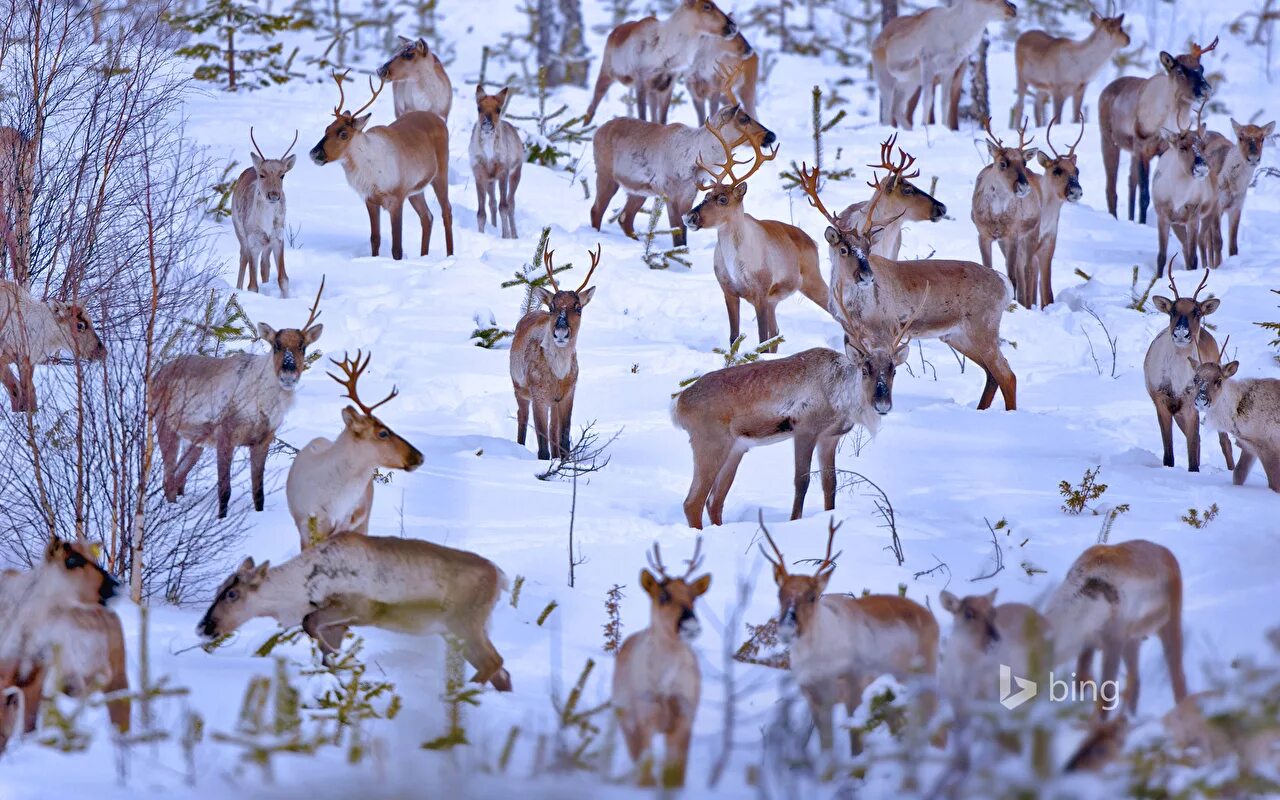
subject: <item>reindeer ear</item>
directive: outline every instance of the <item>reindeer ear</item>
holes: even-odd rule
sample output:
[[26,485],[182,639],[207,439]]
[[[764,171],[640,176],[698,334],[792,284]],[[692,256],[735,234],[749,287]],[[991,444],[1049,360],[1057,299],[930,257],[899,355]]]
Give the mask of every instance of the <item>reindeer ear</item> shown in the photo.
[[1238,138],[1241,134],[1243,126],[1233,118],[1230,118],[1230,122],[1234,133]]
[[256,584],[266,577],[266,575],[270,568],[270,564],[269,560],[264,560],[252,574],[251,581]]
[[363,131],[372,116],[372,111],[359,117],[354,120],[354,126],[357,131]]
[[734,195],[736,199],[741,200],[747,192],[748,184],[744,182],[734,187]]
[[260,170],[262,166],[263,160],[256,152],[250,152],[251,161],[255,170]]
[[1224,366],[1222,369],[1222,374],[1224,378],[1231,378],[1237,373],[1239,365],[1239,361],[1232,361]]
[[424,38],[419,38],[415,44],[415,47],[418,52],[424,54],[428,53],[428,45]]
[[658,590],[659,586],[658,581],[648,569],[642,569],[640,576],[640,583],[643,589],[647,594],[652,595]]
[[1047,170],[1052,162],[1052,160],[1048,155],[1043,152],[1036,152],[1036,159],[1037,161],[1043,169]]
[[242,562],[237,571],[237,572],[247,574],[252,572],[255,567],[255,563],[253,557],[246,557]]
[[1125,14],[1123,13],[1115,18],[1116,22],[1116,27],[1118,28],[1122,26],[1125,18]]
[[283,161],[285,168],[286,172],[292,169],[296,162],[296,154],[289,154]]
[[1192,367],[1194,371],[1200,366],[1200,362],[1193,357],[1189,355],[1187,359],[1189,363]]
[[483,85],[477,85],[475,95],[477,101],[483,99],[486,95]]
[[554,294],[544,287],[535,287],[533,290],[534,297],[537,303],[550,307]]
[[707,592],[711,584],[712,576],[708,574],[697,579],[691,584],[691,588],[696,596],[701,596]]
[[908,341],[898,347],[894,354],[894,360],[895,366],[899,366],[905,363],[910,353],[910,342]]
[[1090,23],[1096,26],[1100,24],[1104,19],[1095,11],[1091,11],[1089,17]]
[[827,243],[831,246],[836,246],[840,241],[840,234],[834,227],[828,226],[824,233],[824,237]]
[[303,331],[304,342],[308,346],[314,344],[321,336],[324,328],[324,324],[315,324]]
[[578,293],[579,301],[579,306],[584,307],[590,302],[594,295],[596,287],[592,286]]
[[1178,132],[1173,131],[1162,127],[1159,132],[1161,139],[1170,144],[1173,144],[1179,136]]
[[1275,129],[1276,122],[1274,120],[1270,122],[1263,126],[1263,133],[1264,137],[1270,137],[1273,133]]
[[1151,298],[1155,307],[1162,313],[1169,314],[1173,307],[1173,301],[1162,296],[1154,296]]
[[1206,316],[1215,312],[1220,306],[1220,298],[1209,298],[1201,303],[1200,306],[1201,315]]
[[501,107],[505,107],[510,90],[509,87],[505,87],[500,91],[496,94],[500,101]]
[[831,576],[834,571],[834,567],[826,570],[816,577],[816,588],[819,595],[825,592]]
[[987,140],[986,142],[989,154],[993,159],[997,157],[1000,149],[1002,148],[994,142]]
[[276,332],[273,328],[266,323],[259,323],[257,331],[260,339],[269,343],[274,343]]
[[361,417],[358,411],[352,406],[346,406],[341,413],[344,425],[349,428],[355,426]]
[[1175,67],[1177,62],[1172,55],[1162,50],[1159,54],[1159,59],[1161,64],[1166,70],[1171,72]]
[[998,588],[994,589],[986,595],[988,601],[994,604],[996,597]]
[[1039,148],[1033,147],[1022,150],[1022,152],[1024,163],[1029,163],[1040,154]]
[[960,601],[958,597],[947,590],[943,590],[939,596],[940,601],[943,609],[954,614],[960,610]]
[[777,585],[781,586],[782,584],[788,576],[788,575],[785,569],[782,565],[774,563],[772,564],[774,580]]
[[50,538],[46,548],[45,557],[45,561],[56,561],[60,556],[64,546],[62,540],[55,536]]

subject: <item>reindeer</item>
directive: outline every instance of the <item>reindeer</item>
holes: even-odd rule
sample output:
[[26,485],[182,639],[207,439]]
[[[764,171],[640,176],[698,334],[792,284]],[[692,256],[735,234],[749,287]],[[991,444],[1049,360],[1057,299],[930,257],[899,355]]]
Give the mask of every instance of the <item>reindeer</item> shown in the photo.
[[[683,76],[700,126],[704,125],[708,117],[715,114],[722,106],[733,102],[722,90],[722,71],[726,62],[734,67],[735,81],[731,87],[741,99],[742,108],[751,117],[756,117],[756,101],[759,76],[759,57],[740,31],[729,39],[711,36],[700,37],[693,62]],[[669,96],[661,102],[669,103]]]
[[1156,277],[1163,275],[1166,263],[1169,235],[1171,227],[1182,247],[1183,259],[1188,271],[1198,268],[1202,242],[1207,245],[1213,238],[1207,231],[1202,231],[1202,223],[1216,213],[1217,203],[1216,190],[1210,175],[1211,169],[1206,156],[1206,128],[1197,118],[1193,127],[1175,133],[1167,130],[1162,133],[1169,148],[1159,160],[1152,183],[1152,199],[1157,217],[1158,245]]
[[[1238,370],[1239,362],[1220,363],[1216,360],[1196,361],[1188,356],[1195,370],[1193,379],[1194,403],[1205,424],[1212,429],[1234,436],[1241,452],[1233,473],[1233,484],[1243,485],[1255,462],[1261,460],[1270,490],[1280,492],[1280,380],[1264,378],[1232,380]],[[1227,344],[1225,340],[1221,351],[1225,356]]]
[[1114,17],[1104,17],[1091,10],[1089,20],[1094,29],[1081,41],[1054,36],[1042,30],[1031,30],[1020,34],[1015,45],[1017,97],[1011,116],[1014,121],[1023,116],[1028,85],[1035,90],[1033,103],[1036,126],[1045,125],[1045,105],[1051,96],[1053,103],[1052,120],[1060,121],[1068,97],[1073,98],[1074,114],[1073,121],[1083,123],[1082,103],[1085,89],[1117,51],[1129,46],[1131,38],[1123,28],[1124,14]]
[[721,156],[724,141],[732,148],[748,143],[766,148],[776,142],[776,136],[746,112],[732,93],[732,79],[736,72],[729,71],[722,89],[732,100],[732,104],[709,116],[705,124],[695,129],[677,123],[668,125],[627,118],[614,119],[600,126],[592,139],[596,173],[596,198],[591,211],[591,226],[599,231],[610,202],[621,186],[627,193],[627,200],[619,220],[623,231],[628,237],[635,238],[634,221],[647,196],[660,196],[665,199],[675,247],[686,244],[686,231],[683,218],[693,207],[698,191],[699,162],[712,163]]
[[735,365],[703,375],[680,393],[672,407],[673,424],[688,433],[693,456],[693,480],[683,506],[689,527],[702,529],[702,512],[705,505],[713,525],[723,525],[723,506],[741,460],[749,448],[794,439],[794,498],[791,519],[800,519],[810,480],[813,456],[816,447],[826,510],[834,510],[836,484],[835,457],[841,438],[858,424],[874,436],[883,416],[891,412],[894,373],[910,352],[907,337],[923,305],[892,333],[877,330],[868,341],[844,308],[834,309],[837,320],[845,330],[847,354],[816,347],[785,358]]
[[[168,503],[184,493],[187,477],[206,447],[215,447],[218,477],[218,518],[225,518],[230,498],[232,458],[236,447],[248,447],[254,507],[258,512],[264,509],[263,474],[268,453],[277,430],[294,401],[294,393],[306,363],[306,348],[319,339],[324,324],[317,324],[318,306],[324,287],[323,279],[305,325],[277,331],[265,323],[258,323],[258,337],[272,347],[266,354],[234,353],[223,357],[183,354],[162,365],[152,378],[148,414],[154,425],[164,469],[163,492]],[[179,448],[183,439],[189,443],[179,459]]]
[[249,135],[256,151],[250,154],[253,166],[243,171],[235,184],[232,195],[232,220],[240,246],[240,262],[237,289],[243,289],[246,270],[249,278],[249,291],[259,292],[258,269],[260,264],[261,280],[265,283],[269,278],[270,256],[274,253],[281,297],[287,297],[289,283],[284,261],[284,238],[286,227],[286,208],[283,184],[284,175],[293,168],[297,157],[289,154],[298,139],[297,131],[290,146],[279,159],[267,159],[258,146],[251,127]]
[[430,52],[425,39],[412,40],[400,35],[401,48],[377,70],[377,77],[392,84],[395,115],[399,119],[412,111],[433,112],[447,122],[453,99],[451,82],[442,64],[435,53]]
[[1207,48],[1192,43],[1189,53],[1175,57],[1163,51],[1158,55],[1165,73],[1148,78],[1128,76],[1118,78],[1103,89],[1099,98],[1098,112],[1103,161],[1106,174],[1106,194],[1109,214],[1117,216],[1117,175],[1121,150],[1130,152],[1128,220],[1135,219],[1135,189],[1138,202],[1138,221],[1145,226],[1150,198],[1150,163],[1166,146],[1161,132],[1165,127],[1184,128],[1189,123],[1191,105],[1208,101],[1213,89],[1205,79],[1200,56],[1215,49],[1219,41],[1216,37]]
[[1124,705],[1128,714],[1136,713],[1139,689],[1139,651],[1142,640],[1155,633],[1161,640],[1170,675],[1175,704],[1188,694],[1182,660],[1182,578],[1177,559],[1167,548],[1146,540],[1134,540],[1117,544],[1101,544],[1088,547],[1070,567],[1063,582],[1052,595],[1045,612],[1053,637],[1055,666],[1077,658],[1076,675],[1080,682],[1089,682],[1096,649],[1102,651],[1102,681],[1115,684],[1122,659],[1126,670]]
[[378,467],[412,472],[424,462],[422,453],[384,424],[373,412],[397,396],[399,391],[395,387],[383,400],[368,406],[359,397],[356,385],[370,363],[371,354],[361,361],[362,352],[358,351],[354,361],[345,355],[342,361],[329,359],[342,372],[343,377],[327,374],[347,390],[345,396],[355,404],[342,409],[344,429],[334,442],[322,437],[315,438],[297,454],[288,474],[286,488],[289,510],[298,529],[302,549],[339,531],[367,534],[374,492],[374,480]]
[[923,93],[929,123],[934,123],[933,88],[938,81],[945,81],[942,97],[944,123],[953,130],[958,130],[958,110],[959,92],[953,90],[963,75],[964,62],[977,49],[986,26],[992,21],[1016,18],[1016,6],[1006,0],[959,0],[951,6],[938,6],[918,13],[899,16],[886,23],[873,41],[872,60],[884,112],[888,115],[880,122],[910,130],[914,113],[914,94]]
[[554,278],[553,251],[544,249],[544,262],[551,291],[541,286],[532,289],[536,303],[547,305],[547,310],[536,309],[525,314],[517,325],[513,336],[509,367],[518,409],[517,443],[524,446],[531,404],[540,460],[565,458],[570,451],[571,419],[578,375],[576,346],[582,311],[594,296],[595,288],[587,286],[602,255],[599,244],[595,253],[589,253],[591,266],[581,285],[575,290],[562,290]]
[[801,166],[801,185],[811,205],[831,223],[825,232],[831,263],[831,309],[845,309],[844,314],[857,322],[857,327],[881,332],[907,315],[919,313],[913,322],[913,336],[938,338],[982,366],[987,380],[977,408],[988,409],[999,386],[1007,411],[1016,409],[1016,377],[1000,351],[999,324],[1010,297],[1008,284],[995,271],[970,262],[946,260],[891,261],[871,253],[882,232],[872,221],[875,203],[869,207],[863,229],[850,229],[829,212],[817,194],[821,171]]
[[900,252],[903,223],[911,221],[938,221],[946,215],[946,206],[908,180],[919,176],[919,170],[906,174],[916,159],[905,151],[899,149],[899,162],[895,165],[890,157],[897,138],[896,134],[881,144],[881,163],[867,166],[888,170],[888,176],[883,180],[874,172],[874,180],[867,184],[875,191],[872,200],[855,203],[845,208],[838,216],[841,228],[854,231],[866,226],[868,205],[875,201],[887,219],[870,252],[875,255],[891,260],[897,260]]
[[[104,607],[115,594],[119,583],[96,563],[97,548],[82,536],[73,542],[52,537],[41,560],[30,572],[0,571],[0,609],[8,620],[0,634],[0,753],[13,730],[33,731],[37,728],[41,699],[47,676],[58,677],[57,691],[78,697],[99,689],[109,694],[128,690],[123,633],[117,614]],[[130,727],[130,700],[118,697],[107,702],[110,721],[123,733]]]
[[987,145],[992,161],[977,175],[970,216],[978,231],[979,244],[984,266],[992,267],[992,242],[997,242],[1005,259],[1006,272],[1013,286],[1018,302],[1029,309],[1035,305],[1033,270],[1041,224],[1042,206],[1040,194],[1036,189],[1028,165],[1039,153],[1038,148],[1027,148],[1030,141],[1025,136],[1027,119],[1019,129],[1019,144],[1015,147],[1006,147],[1002,140],[993,133],[987,118]]
[[1026,292],[1034,305],[1037,299],[1043,308],[1054,303],[1052,283],[1052,263],[1056,248],[1061,210],[1064,203],[1078,203],[1083,193],[1079,180],[1079,170],[1075,152],[1084,134],[1084,122],[1081,118],[1079,136],[1064,155],[1057,152],[1051,141],[1052,119],[1046,131],[1046,143],[1053,157],[1037,150],[1036,158],[1044,173],[1043,177],[1029,172],[1028,176],[1040,200],[1039,226],[1027,278],[1030,284]]
[[423,194],[424,187],[430,183],[440,206],[445,233],[446,255],[453,256],[452,211],[448,196],[448,132],[444,120],[435,113],[419,111],[406,112],[389,125],[365,129],[372,114],[361,115],[376,99],[383,86],[374,89],[370,80],[372,98],[354,113],[343,110],[344,98],[342,84],[349,72],[333,75],[341,94],[333,111],[334,121],[326,129],[323,137],[310,152],[311,159],[319,166],[338,160],[343,166],[348,183],[365,201],[370,223],[371,254],[378,257],[380,246],[380,208],[390,213],[393,259],[403,259],[402,222],[403,206],[406,198],[421,220],[422,228],[421,255],[428,256],[433,218]]
[[95,362],[106,360],[107,352],[83,306],[77,303],[54,300],[38,302],[22,284],[0,280],[0,380],[10,397],[12,409],[16,412],[34,413],[39,409],[34,380],[34,367],[58,356],[66,350],[78,361]]
[[[734,160],[731,147],[716,128],[709,128],[724,150],[723,161],[713,168],[699,161],[699,166],[711,177],[710,181],[698,184],[698,190],[707,192],[702,202],[684,216],[683,221],[689,229],[715,228],[718,234],[714,258],[714,271],[724,295],[729,321],[729,341],[731,345],[739,338],[739,303],[744,298],[755,308],[761,344],[780,334],[776,316],[777,305],[798,290],[825,311],[830,291],[821,275],[817,246],[799,227],[773,220],[759,220],[745,213],[743,200],[748,188],[746,181],[777,154],[776,146],[767,156],[756,142],[750,142],[756,154],[751,162]],[[751,163],[748,171],[740,176],[734,174],[734,168]],[[776,342],[768,351],[776,352]]]
[[[1172,468],[1175,464],[1172,440],[1172,425],[1175,420],[1187,441],[1188,471],[1199,472],[1200,454],[1199,415],[1194,405],[1192,381],[1195,369],[1186,359],[1193,354],[1196,361],[1218,362],[1220,354],[1215,338],[1203,325],[1203,318],[1219,309],[1220,300],[1212,297],[1200,302],[1197,297],[1207,284],[1209,269],[1191,297],[1184,297],[1179,294],[1171,268],[1169,278],[1173,299],[1155,295],[1151,300],[1158,310],[1169,316],[1168,325],[1151,342],[1144,361],[1144,372],[1147,391],[1154,405],[1164,447],[1163,465]],[[1219,433],[1219,441],[1229,469],[1234,467],[1233,453],[1227,433]]]
[[[0,218],[0,236],[3,240],[15,282],[22,283],[26,282],[30,256],[30,205],[34,182],[36,150],[31,139],[16,129],[8,126],[0,126]],[[4,270],[0,267],[0,278],[4,277]]]
[[650,750],[654,736],[661,733],[666,740],[661,784],[667,788],[683,787],[694,719],[699,705],[701,678],[697,657],[689,644],[701,634],[701,627],[694,613],[694,602],[708,590],[711,583],[710,573],[693,580],[692,576],[702,565],[700,536],[685,573],[677,578],[668,574],[662,562],[659,545],[655,544],[648,558],[650,568],[640,571],[640,585],[651,600],[650,626],[626,638],[618,652],[612,686],[612,703],[631,758],[640,770],[640,786],[654,786]]
[[711,0],[680,0],[669,18],[659,20],[653,16],[621,23],[607,37],[593,96],[584,118],[584,125],[591,122],[601,101],[614,81],[634,87],[636,92],[636,111],[640,121],[650,117],[657,123],[665,124],[668,109],[661,99],[670,100],[669,90],[675,76],[686,71],[694,61],[701,37],[733,38],[739,33],[736,23]]
[[[776,558],[771,557],[761,542],[760,551],[771,565],[779,597],[778,636],[790,649],[790,669],[808,703],[818,731],[822,753],[831,755],[834,744],[833,709],[842,704],[851,717],[859,705],[864,689],[880,676],[888,673],[901,683],[930,681],[936,669],[939,627],[930,610],[900,595],[867,594],[857,597],[847,594],[824,594],[840,553],[832,554],[835,534],[840,526],[830,521],[826,553],[811,576],[789,573],[784,556],[764,525],[762,514],[759,525]],[[934,701],[931,687],[924,689],[918,705],[922,725],[932,716]],[[850,729],[852,753],[861,752],[860,734]]]
[[1275,121],[1259,126],[1250,124],[1242,125],[1232,118],[1231,123],[1237,140],[1234,145],[1221,134],[1210,132],[1207,138],[1206,149],[1217,192],[1217,201],[1207,220],[1202,220],[1202,230],[1206,225],[1210,235],[1209,245],[1213,256],[1211,266],[1220,265],[1222,258],[1221,215],[1226,213],[1230,227],[1229,256],[1238,255],[1238,242],[1239,226],[1247,190],[1251,184],[1255,170],[1261,161],[1264,143],[1275,131]]
[[486,196],[488,201],[489,218],[495,226],[499,225],[499,208],[501,212],[502,238],[518,239],[515,221],[515,193],[520,181],[525,149],[518,130],[502,118],[509,90],[504,88],[495,95],[486,95],[482,86],[476,86],[476,101],[479,118],[473,129],[470,147],[470,159],[477,190],[477,229],[484,233]]
[[500,691],[511,691],[511,680],[485,629],[508,579],[493,562],[476,554],[416,539],[372,537],[345,531],[320,542],[274,568],[247,557],[223,584],[196,629],[198,635],[211,639],[232,633],[254,617],[273,617],[283,628],[298,625],[316,642],[327,660],[336,654],[349,627],[367,626],[414,635],[446,633],[462,641],[464,658],[478,670],[471,681],[490,684]]

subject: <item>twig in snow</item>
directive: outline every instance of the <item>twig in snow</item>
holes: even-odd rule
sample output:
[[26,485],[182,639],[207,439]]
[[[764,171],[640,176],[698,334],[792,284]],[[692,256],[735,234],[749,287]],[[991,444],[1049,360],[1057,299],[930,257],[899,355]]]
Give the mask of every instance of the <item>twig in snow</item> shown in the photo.
[[[992,543],[994,548],[994,568],[990,573],[970,579],[972,583],[988,579],[993,577],[1005,568],[1003,557],[1003,551],[996,534],[996,530],[989,521],[984,516],[984,520],[991,534]],[[1003,527],[1005,520],[1001,520],[996,524]]]

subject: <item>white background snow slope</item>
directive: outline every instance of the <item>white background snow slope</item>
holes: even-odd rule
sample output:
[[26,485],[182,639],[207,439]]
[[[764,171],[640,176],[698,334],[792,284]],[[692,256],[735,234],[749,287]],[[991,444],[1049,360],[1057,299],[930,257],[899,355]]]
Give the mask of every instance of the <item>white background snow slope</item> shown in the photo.
[[[668,415],[678,381],[718,367],[728,329],[711,265],[715,233],[691,233],[692,269],[649,270],[615,224],[598,233],[588,226],[589,200],[567,172],[527,166],[517,197],[518,242],[475,231],[475,194],[467,158],[480,47],[525,24],[510,2],[445,2],[444,31],[456,42],[450,173],[456,256],[445,258],[439,220],[430,258],[369,258],[366,213],[337,166],[316,167],[305,156],[331,117],[332,83],[299,83],[242,94],[192,91],[187,109],[189,134],[216,157],[248,162],[250,124],[269,155],[300,131],[298,164],[285,182],[294,239],[287,255],[294,297],[239,295],[250,315],[277,327],[300,324],[322,276],[327,276],[320,349],[330,356],[362,348],[374,354],[364,392],[378,397],[396,383],[401,396],[379,411],[382,419],[426,453],[423,468],[378,486],[370,533],[427,539],[479,552],[525,582],[518,609],[500,603],[491,630],[516,686],[509,696],[487,691],[465,720],[473,745],[439,756],[417,746],[441,734],[442,643],[366,630],[367,656],[404,697],[407,711],[372,730],[383,741],[378,755],[350,767],[337,749],[311,758],[280,758],[274,789],[238,766],[238,751],[207,741],[198,749],[198,783],[186,787],[175,748],[135,749],[128,786],[117,786],[105,715],[90,721],[98,740],[84,756],[61,756],[29,742],[12,748],[0,763],[0,797],[443,796],[597,797],[635,794],[591,776],[527,780],[537,735],[555,730],[550,691],[573,682],[587,657],[598,663],[586,691],[590,704],[606,699],[613,658],[602,653],[605,592],[622,583],[624,634],[647,625],[648,602],[637,582],[646,549],[659,541],[669,563],[687,557],[695,541],[680,508],[690,477],[689,446]],[[909,597],[936,608],[945,635],[951,622],[936,600],[943,587],[964,595],[999,588],[1000,599],[1042,602],[1080,551],[1097,540],[1100,517],[1064,515],[1057,485],[1099,465],[1109,489],[1100,504],[1128,503],[1111,539],[1147,538],[1171,547],[1183,564],[1187,664],[1192,691],[1236,654],[1262,650],[1262,632],[1280,622],[1274,564],[1280,552],[1280,499],[1266,488],[1260,466],[1244,487],[1236,487],[1208,436],[1200,474],[1185,472],[1185,445],[1176,436],[1177,469],[1162,468],[1159,432],[1142,379],[1142,356],[1166,317],[1129,309],[1133,267],[1142,291],[1153,273],[1156,230],[1106,216],[1096,124],[1089,125],[1079,149],[1084,200],[1064,209],[1054,274],[1057,303],[1045,311],[1014,310],[1003,317],[1004,351],[1018,377],[1018,412],[974,410],[983,378],[937,341],[924,341],[897,376],[894,410],[860,454],[848,441],[837,462],[876,481],[893,501],[907,563],[896,565],[870,500],[859,491],[838,497],[841,558],[829,590],[891,592],[904,583]],[[593,420],[605,436],[619,431],[607,469],[577,486],[576,533],[583,557],[576,588],[567,588],[570,483],[538,480],[534,451],[517,445],[507,351],[478,349],[469,338],[477,311],[510,329],[516,323],[521,290],[498,287],[530,257],[542,225],[550,225],[557,257],[576,263],[562,280],[577,285],[587,249],[604,245],[595,298],[582,317],[575,426]],[[815,480],[802,521],[786,522],[792,500],[792,450],[784,444],[756,449],[745,458],[725,510],[726,526],[705,531],[706,564],[715,579],[700,608],[705,632],[697,644],[707,676],[693,747],[690,791],[700,792],[719,746],[723,691],[713,676],[726,636],[736,648],[745,632],[721,630],[740,574],[756,578],[745,620],[761,624],[776,610],[774,587],[753,544],[760,509],[789,559],[820,556],[828,523]],[[759,117],[781,138],[781,157],[750,181],[749,214],[795,222],[819,241],[825,224],[798,193],[783,192],[776,172],[790,160],[810,159],[810,85],[852,76],[850,116],[827,134],[827,158],[859,167],[856,178],[827,186],[825,200],[833,208],[868,196],[866,163],[889,132],[874,122],[875,97],[863,78],[824,60],[782,56],[762,92]],[[1280,181],[1262,179],[1248,199],[1239,255],[1212,274],[1208,289],[1223,302],[1213,321],[1219,340],[1228,333],[1243,376],[1280,376],[1267,332],[1251,323],[1278,318],[1274,254],[1280,246]],[[191,647],[202,608],[163,608],[153,614],[153,669],[185,687],[209,730],[231,730],[246,681],[271,670],[271,661],[250,657],[275,624],[259,619],[213,655]],[[1158,21],[1129,9],[1132,38],[1180,53],[1187,39],[1224,41],[1206,63],[1227,76],[1216,95],[1238,120],[1267,121],[1280,111],[1260,58],[1224,27],[1251,4],[1235,1],[1161,5]],[[974,179],[987,157],[978,131],[933,129],[899,136],[950,211],[945,221],[913,224],[904,235],[903,257],[979,258],[968,207]],[[759,759],[759,728],[774,708],[780,672],[741,666],[739,679],[760,687],[739,704],[738,750],[718,794],[750,797],[744,770]],[[306,375],[280,436],[295,445],[340,432],[341,390],[317,369]],[[778,309],[786,354],[840,343],[839,327],[825,313],[797,294]],[[277,562],[297,553],[297,535],[279,490],[253,518],[244,554]],[[1167,674],[1157,643],[1143,647],[1143,717],[1160,715],[1172,706]],[[1012,50],[997,42],[991,54],[992,103],[1001,122],[1013,97]],[[991,522],[1004,518],[1014,531],[1001,537],[1006,568],[989,581],[969,583],[992,568]],[[508,775],[487,775],[512,724],[523,730]],[[237,244],[228,222],[217,243],[234,286]],[[1180,516],[1216,503],[1222,511],[1208,527],[1193,530]],[[614,87],[598,119],[624,113],[621,86]],[[373,107],[375,125],[393,119],[390,90]],[[119,602],[135,659],[136,610]],[[555,93],[576,112],[586,107],[585,89]],[[1096,311],[1118,344],[1114,367],[1103,331],[1085,308]],[[1115,74],[1109,67],[1087,93],[1091,119],[1098,92]],[[289,465],[282,456],[267,467],[279,488]],[[895,796],[893,783],[871,784],[863,796]],[[233,502],[248,504],[247,477],[238,475]],[[417,253],[416,223],[406,222],[406,252]],[[605,10],[586,2],[589,26],[606,20]],[[559,605],[542,628],[534,620],[552,599]],[[512,111],[528,113],[535,99],[517,95]],[[1214,115],[1210,127],[1230,133],[1226,115]],[[688,105],[673,110],[675,121],[694,121]],[[579,171],[594,185],[589,149]],[[754,345],[752,314],[744,305],[744,329]],[[598,58],[604,36],[592,32],[588,43]],[[1270,144],[1263,164],[1279,162]]]

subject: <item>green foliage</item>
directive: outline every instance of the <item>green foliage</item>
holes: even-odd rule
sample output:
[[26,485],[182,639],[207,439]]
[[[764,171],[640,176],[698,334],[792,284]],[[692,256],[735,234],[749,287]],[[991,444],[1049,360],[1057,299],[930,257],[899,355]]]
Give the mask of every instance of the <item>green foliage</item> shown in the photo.
[[603,648],[605,653],[618,654],[622,643],[622,627],[620,607],[620,601],[624,596],[621,591],[623,586],[616,584],[607,592],[605,604],[607,623],[603,626],[605,640]]
[[544,608],[537,618],[537,625],[541,627],[558,606],[557,601],[551,600]]
[[644,247],[642,259],[651,270],[666,270],[675,263],[691,269],[687,246],[674,246],[668,249],[655,248],[654,242],[658,235],[669,235],[673,233],[672,229],[659,230],[658,225],[666,203],[662,197],[656,197],[649,215],[649,222],[642,240]]
[[512,608],[517,608],[522,589],[526,580],[523,575],[517,575],[512,584],[509,601]]
[[329,684],[320,695],[302,702],[302,708],[329,733],[327,744],[346,748],[348,764],[359,764],[369,749],[365,723],[371,720],[388,720],[396,718],[402,703],[393,683],[383,680],[374,680],[367,677],[367,666],[358,658],[365,644],[361,637],[351,635],[349,647],[332,657],[322,658],[313,642],[313,668],[302,672],[303,676],[320,678]]
[[1146,305],[1158,280],[1154,275],[1145,288],[1139,291],[1139,283],[1138,285],[1140,270],[1136,264],[1132,269],[1131,294],[1131,301],[1128,306],[1128,308],[1146,313]]
[[431,750],[447,750],[459,745],[469,744],[464,725],[463,712],[466,706],[478,706],[481,688],[467,685],[465,678],[465,664],[461,642],[450,637],[448,651],[446,655],[446,673],[445,692],[441,699],[447,707],[448,730],[442,735],[421,745],[422,749]]
[[1202,529],[1208,526],[1217,516],[1220,510],[1217,504],[1213,503],[1206,509],[1202,512],[1193,507],[1188,509],[1188,512],[1180,517],[1181,521],[1193,528],[1198,529]]
[[[180,46],[175,52],[179,57],[202,62],[193,72],[196,80],[224,84],[227,91],[258,88],[285,83],[299,74],[291,72],[292,64],[298,52],[296,48],[286,58],[283,43],[270,41],[280,33],[301,30],[313,27],[308,19],[287,14],[269,14],[254,5],[233,0],[211,0],[195,13],[167,15],[168,22],[177,30],[197,36],[208,33],[209,39]],[[253,44],[246,47],[244,38]]]
[[[1086,470],[1078,487],[1064,480],[1059,483],[1059,491],[1064,500],[1061,510],[1069,515],[1078,515],[1088,508],[1095,516],[1104,513],[1090,505],[1101,498],[1109,488],[1107,484],[1099,482],[1100,466]],[[1129,510],[1129,504],[1120,504],[1107,512],[1124,513]]]
[[590,142],[597,126],[584,124],[585,115],[566,117],[568,106],[563,104],[553,112],[547,112],[548,90],[545,68],[539,68],[536,85],[537,95],[537,113],[529,115],[508,114],[506,118],[516,121],[526,121],[535,123],[535,132],[529,136],[526,145],[526,161],[540,166],[561,167],[573,171],[573,165],[561,165],[560,160],[570,155],[568,148],[574,145],[585,145]]
[[273,781],[272,759],[281,754],[312,754],[329,742],[325,733],[317,727],[310,730],[304,730],[298,689],[292,684],[284,657],[276,657],[274,675],[253,677],[246,688],[235,728],[232,732],[213,732],[212,740],[241,748],[241,761],[258,766],[262,771],[264,780],[269,783]]
[[210,194],[205,203],[205,212],[211,217],[219,221],[231,216],[231,209],[232,195],[240,174],[235,171],[240,163],[231,159],[223,169],[217,182],[210,187]]
[[608,701],[592,707],[582,708],[581,704],[586,684],[595,666],[594,660],[588,658],[576,682],[562,703],[554,694],[551,700],[557,717],[558,731],[556,738],[556,765],[558,769],[594,771],[607,767],[607,760],[601,758],[601,751],[591,749],[597,744],[601,729],[595,719],[612,707]]
[[732,656],[738,662],[770,667],[785,670],[790,670],[789,652],[778,640],[778,624],[776,619],[771,619],[759,626],[746,622],[748,637]]
[[[1274,334],[1276,338],[1272,339],[1269,343],[1270,346],[1280,348],[1280,322],[1270,321],[1266,322],[1256,322],[1255,325]],[[1280,294],[1280,290],[1273,289],[1271,293]],[[1280,353],[1275,356],[1277,361],[1280,361]]]
[[[842,148],[837,148],[833,166],[829,168],[824,167],[824,156],[825,150],[823,136],[845,118],[846,111],[840,110],[824,122],[823,113],[823,90],[815,84],[812,89],[812,111],[811,115],[813,148],[813,167],[819,171],[821,183],[843,180],[855,176],[855,169],[838,166],[842,153]],[[789,169],[780,172],[784,189],[789,190],[800,187],[800,165],[792,159]]]
[[[746,334],[742,334],[727,348],[717,347],[712,349],[713,353],[722,356],[725,367],[728,367],[755,362],[762,356],[785,341],[784,337],[780,335],[769,339],[744,353],[739,352],[746,338]],[[698,374],[682,380],[678,383],[679,390],[671,395],[678,396],[682,390],[696,382],[702,375]]]

